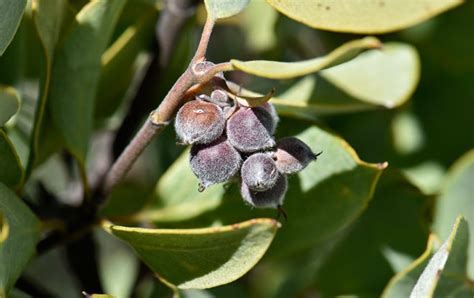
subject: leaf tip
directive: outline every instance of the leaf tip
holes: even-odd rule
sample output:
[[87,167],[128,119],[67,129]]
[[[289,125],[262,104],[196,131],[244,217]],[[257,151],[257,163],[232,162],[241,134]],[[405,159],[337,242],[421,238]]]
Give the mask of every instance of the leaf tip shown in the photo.
[[377,163],[376,166],[379,170],[383,170],[387,168],[389,164],[386,160],[385,162]]

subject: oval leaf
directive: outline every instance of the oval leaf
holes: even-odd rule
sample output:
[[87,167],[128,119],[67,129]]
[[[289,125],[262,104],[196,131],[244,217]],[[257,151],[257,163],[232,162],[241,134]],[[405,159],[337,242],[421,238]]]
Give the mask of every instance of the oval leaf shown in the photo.
[[8,293],[11,289],[23,270],[27,263],[34,253],[36,244],[39,238],[40,224],[38,220],[26,205],[10,190],[4,184],[0,183],[0,212],[5,216],[9,226],[9,233],[7,238],[0,246],[0,297],[8,297]]
[[390,32],[408,27],[428,19],[446,10],[462,3],[462,0],[363,0],[356,1],[350,0],[321,0],[317,1],[311,0],[267,0],[267,2],[282,13],[295,20],[314,28],[340,32],[347,32],[369,34]]
[[254,219],[249,221],[222,227],[199,229],[190,229],[186,230],[133,228],[113,225],[105,225],[107,230],[133,247],[146,264],[162,278],[180,288],[192,288],[201,289],[214,287],[234,281],[250,270],[260,259],[268,248],[274,237],[279,225],[275,220],[267,219]]
[[27,0],[2,0],[0,3],[0,57],[4,53],[6,49],[12,40],[17,30],[19,25],[27,3]]
[[48,103],[56,126],[60,132],[67,148],[83,165],[93,125],[93,111],[95,95],[100,73],[101,57],[108,44],[117,20],[125,3],[125,0],[99,0],[90,2],[83,7],[76,17],[76,22],[70,30],[56,55],[52,70],[51,82]]
[[[439,237],[443,239],[448,237],[450,232],[449,227],[459,214],[462,214],[466,219],[469,225],[470,230],[474,231],[474,168],[474,150],[471,150],[459,159],[452,167],[447,176],[446,181],[441,190],[441,193],[437,201],[434,221],[433,226],[433,231],[439,235]],[[474,279],[474,237],[470,237],[469,244],[469,255],[472,256],[468,261],[468,273],[471,279]]]
[[23,175],[23,169],[21,165],[20,160],[16,151],[13,144],[4,131],[0,128],[0,183],[3,183],[11,187],[17,186],[21,183]]
[[0,86],[0,127],[4,125],[12,116],[16,114],[19,109],[20,103],[19,96],[15,89],[11,87]]
[[353,97],[367,102],[373,104],[380,105],[390,108],[397,106],[406,101],[413,93],[419,81],[420,73],[420,66],[419,57],[416,50],[412,46],[401,43],[388,43],[384,45],[382,50],[374,50],[365,52],[352,60],[337,66],[324,70],[320,73],[322,77],[341,90]]
[[241,12],[248,4],[250,0],[205,0],[205,5],[209,16],[213,19],[227,18],[235,15]]
[[367,37],[362,39],[351,41],[337,48],[327,55],[325,56],[303,61],[295,62],[282,62],[262,60],[247,61],[231,60],[232,65],[236,70],[240,70],[247,73],[263,77],[274,79],[288,79],[313,73],[323,69],[346,61],[354,57],[363,50],[373,48],[377,48],[381,46],[381,44],[379,40],[373,37]]

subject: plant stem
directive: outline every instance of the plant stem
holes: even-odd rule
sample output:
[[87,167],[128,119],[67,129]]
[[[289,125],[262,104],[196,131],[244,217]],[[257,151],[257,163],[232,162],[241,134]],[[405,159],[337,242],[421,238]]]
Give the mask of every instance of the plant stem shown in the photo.
[[152,112],[150,116],[139,131],[112,166],[106,176],[104,185],[99,196],[100,200],[104,199],[123,178],[146,147],[150,143],[154,136],[161,132],[169,122],[180,105],[187,90],[195,84],[202,83],[209,80],[217,73],[223,70],[231,69],[229,63],[218,64],[202,74],[198,75],[194,73],[193,67],[204,59],[211,33],[215,22],[212,18],[208,18],[205,24],[197,50],[190,64],[184,73],[178,79],[156,110]]

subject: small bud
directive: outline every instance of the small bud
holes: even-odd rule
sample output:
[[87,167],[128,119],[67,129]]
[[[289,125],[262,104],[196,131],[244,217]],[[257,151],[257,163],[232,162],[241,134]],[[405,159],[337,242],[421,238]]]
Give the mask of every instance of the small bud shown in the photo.
[[269,153],[255,153],[246,159],[243,164],[241,170],[242,181],[247,185],[250,190],[255,191],[265,191],[273,187],[276,183],[279,176],[279,173],[274,160]]
[[238,150],[242,152],[249,153],[273,147],[275,144],[272,134],[275,128],[271,115],[263,107],[250,108],[242,107],[231,116],[227,122],[227,134],[229,142]]
[[287,137],[282,139],[277,142],[276,151],[274,155],[275,157],[275,162],[278,169],[281,173],[288,174],[293,174],[298,172],[302,170],[311,162],[317,159],[318,154],[314,154],[311,149],[305,143],[298,139],[294,137]]
[[200,184],[204,189],[211,185],[227,181],[233,177],[239,170],[241,165],[241,157],[238,151],[226,141],[226,140],[223,136],[217,140],[209,144],[203,144],[193,145],[191,149],[190,160],[190,165],[193,172],[198,178],[200,180]]
[[181,141],[186,144],[204,144],[212,142],[221,136],[225,128],[225,119],[221,108],[214,104],[200,100],[194,100],[187,103],[180,108],[177,114],[175,122],[175,129],[178,136]]
[[275,185],[271,188],[267,190],[262,192],[258,192],[250,190],[248,186],[243,182],[241,184],[241,194],[244,200],[250,205],[254,207],[261,208],[279,208],[283,203],[284,197],[287,190],[287,184],[288,186],[286,175],[280,174]]

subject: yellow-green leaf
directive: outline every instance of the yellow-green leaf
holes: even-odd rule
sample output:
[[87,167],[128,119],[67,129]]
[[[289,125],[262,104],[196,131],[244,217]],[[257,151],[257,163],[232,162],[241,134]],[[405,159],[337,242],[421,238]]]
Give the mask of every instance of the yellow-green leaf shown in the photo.
[[213,19],[227,18],[235,15],[241,12],[248,4],[250,0],[205,0],[205,5],[209,16]]
[[381,50],[375,50],[364,52],[354,59],[350,61],[322,71],[321,76],[338,88],[353,97],[375,105],[381,105],[390,108],[397,106],[406,101],[413,93],[419,81],[420,73],[420,66],[418,54],[415,48],[407,44],[399,43],[386,43]]
[[2,55],[12,40],[17,30],[19,25],[27,3],[27,0],[2,0],[0,3],[0,56]]
[[236,70],[240,70],[247,73],[263,77],[274,79],[288,79],[313,73],[346,61],[353,58],[363,50],[373,48],[377,48],[381,46],[380,41],[373,37],[367,37],[362,39],[351,41],[337,48],[325,56],[303,61],[293,62],[284,62],[261,60],[247,61],[231,60],[232,65]]
[[353,0],[267,0],[267,2],[282,13],[295,20],[314,28],[340,32],[347,32],[369,34],[389,32],[406,28],[435,16],[438,14],[462,3],[462,0]]
[[4,125],[12,116],[16,114],[19,109],[20,103],[19,96],[17,92],[14,88],[5,86],[0,86],[0,127]]
[[249,271],[261,258],[268,248],[274,237],[279,225],[276,220],[260,218],[232,225],[220,227],[197,229],[150,229],[126,227],[109,224],[104,225],[109,232],[131,245],[146,264],[163,279],[179,288],[194,288],[201,289],[214,287],[234,281]]
[[397,274],[391,281],[383,293],[383,297],[387,298],[408,297],[471,297],[474,293],[474,289],[470,287],[466,273],[466,267],[468,255],[469,229],[468,224],[464,217],[459,216],[456,220],[451,232],[446,240],[437,250],[433,249],[434,243],[434,237],[431,237],[426,251],[406,269]]
[[[449,237],[451,223],[455,220],[457,216],[461,214],[465,217],[471,231],[474,231],[474,150],[471,150],[460,158],[452,167],[448,173],[446,180],[441,189],[441,193],[437,202],[433,226],[433,231],[438,234],[441,239]],[[469,244],[469,255],[471,256],[468,262],[468,273],[471,279],[474,279],[474,237],[470,237]]]
[[0,213],[5,216],[9,229],[8,237],[0,245],[0,297],[7,297],[9,292],[20,275],[29,260],[34,253],[36,244],[39,238],[40,226],[39,221],[25,204],[9,189],[4,184],[0,183]]

